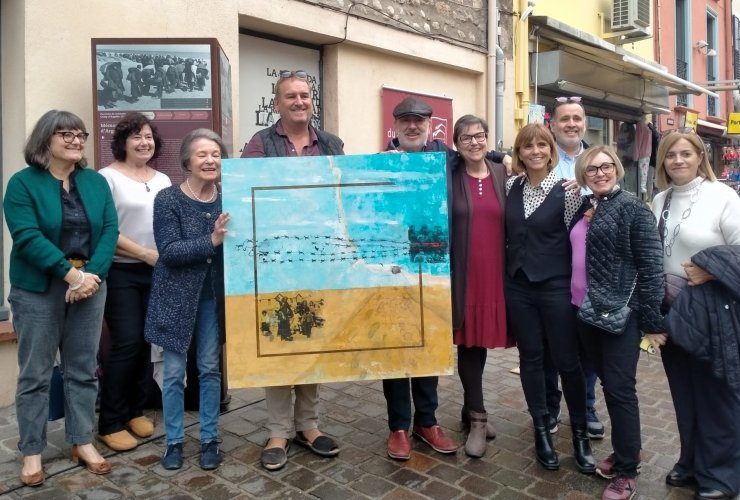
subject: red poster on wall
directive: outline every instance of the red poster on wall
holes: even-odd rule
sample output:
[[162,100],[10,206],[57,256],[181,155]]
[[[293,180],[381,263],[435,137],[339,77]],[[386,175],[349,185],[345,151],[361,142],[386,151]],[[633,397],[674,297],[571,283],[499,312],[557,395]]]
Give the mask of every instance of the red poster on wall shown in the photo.
[[440,139],[445,142],[448,146],[452,147],[453,124],[452,98],[441,97],[384,87],[382,97],[383,119],[382,141],[381,149],[386,149],[387,143],[396,137],[394,125],[393,108],[405,98],[410,96],[418,98],[429,104],[433,110],[428,140]]

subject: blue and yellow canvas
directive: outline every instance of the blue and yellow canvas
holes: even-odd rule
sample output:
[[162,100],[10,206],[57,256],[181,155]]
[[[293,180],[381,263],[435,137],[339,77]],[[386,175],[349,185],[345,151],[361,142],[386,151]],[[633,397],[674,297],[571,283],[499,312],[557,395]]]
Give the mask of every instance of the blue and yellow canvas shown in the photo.
[[228,379],[231,388],[452,374],[452,352],[447,195],[447,182],[444,153],[418,153],[223,160],[222,170],[224,210],[231,214],[224,250],[226,281],[226,312]]

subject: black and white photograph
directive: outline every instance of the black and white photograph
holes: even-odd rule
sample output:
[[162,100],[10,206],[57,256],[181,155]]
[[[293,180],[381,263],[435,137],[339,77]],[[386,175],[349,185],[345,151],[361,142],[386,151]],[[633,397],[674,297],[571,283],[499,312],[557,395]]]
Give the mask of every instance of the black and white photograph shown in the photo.
[[211,108],[212,89],[211,84],[211,73],[212,69],[210,45],[206,44],[191,45],[187,44],[122,44],[106,45],[100,44],[95,47],[97,95],[97,107],[98,111],[113,110],[203,109]]

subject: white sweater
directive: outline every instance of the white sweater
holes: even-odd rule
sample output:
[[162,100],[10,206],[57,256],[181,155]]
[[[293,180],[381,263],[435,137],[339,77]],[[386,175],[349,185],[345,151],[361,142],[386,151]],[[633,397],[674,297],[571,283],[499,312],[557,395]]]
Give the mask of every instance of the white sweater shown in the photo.
[[[699,177],[684,186],[672,186],[673,193],[669,209],[670,213],[666,223],[667,235],[664,247],[672,240],[676,225],[680,224],[680,230],[673,243],[670,256],[664,255],[664,271],[668,273],[686,276],[681,263],[689,261],[691,257],[700,251],[716,245],[740,245],[740,196],[732,189],[718,181],[709,181]],[[662,212],[668,189],[655,197],[652,204],[653,212],[659,222]],[[692,207],[692,196],[698,188],[695,202]],[[682,221],[685,211],[690,208],[690,214]]]

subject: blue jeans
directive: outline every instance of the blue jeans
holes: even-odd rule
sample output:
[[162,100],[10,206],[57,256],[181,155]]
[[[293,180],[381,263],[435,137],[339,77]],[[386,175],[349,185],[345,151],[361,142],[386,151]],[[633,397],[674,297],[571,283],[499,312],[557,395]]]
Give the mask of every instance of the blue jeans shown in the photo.
[[13,325],[18,338],[18,354],[19,374],[17,382],[16,407],[20,437],[18,448],[24,456],[40,454],[46,447],[46,429],[48,414],[50,380],[57,351],[61,351],[61,367],[63,374],[65,401],[65,439],[68,443],[80,445],[92,442],[98,384],[96,373],[98,348],[102,325],[103,311],[106,298],[106,283],[102,282],[97,293],[88,298],[73,304],[67,304],[64,299],[68,285],[60,279],[51,279],[48,290],[42,294],[12,287],[8,298],[13,315]]
[[[218,440],[218,425],[221,390],[221,376],[219,365],[221,347],[218,329],[216,306],[214,299],[199,302],[193,339],[196,343],[196,359],[199,375],[200,405],[199,404],[200,438],[202,444]],[[162,395],[166,436],[167,445],[184,442],[184,379],[186,372],[187,353],[180,353],[164,350],[164,370]]]

